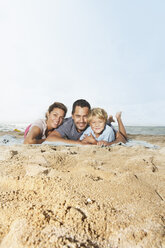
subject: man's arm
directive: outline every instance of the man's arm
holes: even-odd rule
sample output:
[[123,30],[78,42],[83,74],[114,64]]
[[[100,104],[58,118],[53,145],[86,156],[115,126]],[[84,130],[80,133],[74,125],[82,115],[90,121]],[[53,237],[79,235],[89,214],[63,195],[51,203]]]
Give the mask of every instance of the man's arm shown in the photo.
[[79,140],[75,141],[76,140],[71,140],[63,138],[60,133],[55,130],[52,132],[51,133],[46,139],[46,141],[55,142],[62,142],[68,144],[82,144]]

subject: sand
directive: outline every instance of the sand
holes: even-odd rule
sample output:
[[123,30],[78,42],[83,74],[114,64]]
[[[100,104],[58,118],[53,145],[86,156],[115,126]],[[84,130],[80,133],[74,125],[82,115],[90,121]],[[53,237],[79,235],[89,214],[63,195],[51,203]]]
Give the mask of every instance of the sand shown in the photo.
[[1,146],[0,149],[0,248],[55,248],[88,248],[116,248],[143,247],[150,248],[165,247],[165,140],[165,136],[134,136],[129,137],[136,139],[145,140],[153,144],[159,145],[160,149],[150,149],[139,146],[135,147],[128,147],[120,146],[103,148],[95,146],[74,147],[41,145],[37,146],[27,145]]

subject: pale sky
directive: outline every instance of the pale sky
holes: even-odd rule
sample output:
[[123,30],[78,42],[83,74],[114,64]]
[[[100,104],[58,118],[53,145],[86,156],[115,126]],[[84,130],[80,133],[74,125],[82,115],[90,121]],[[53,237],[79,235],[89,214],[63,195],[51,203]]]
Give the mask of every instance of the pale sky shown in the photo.
[[118,111],[123,111],[123,120],[126,125],[165,125],[165,34],[164,30],[165,18],[165,0],[140,0],[136,1],[128,0],[31,0],[0,0],[0,80],[1,84],[0,95],[0,122],[10,121],[21,122],[31,122],[39,118],[43,118],[48,106],[55,101],[63,102],[68,108],[68,116],[70,115],[72,104],[75,100],[82,98],[88,100],[92,107],[102,107],[110,114],[114,114]]

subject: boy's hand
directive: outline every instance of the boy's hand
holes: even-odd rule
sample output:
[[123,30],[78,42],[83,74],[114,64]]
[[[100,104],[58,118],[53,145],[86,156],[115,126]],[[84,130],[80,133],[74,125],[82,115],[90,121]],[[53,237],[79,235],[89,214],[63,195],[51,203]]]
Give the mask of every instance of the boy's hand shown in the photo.
[[109,143],[106,141],[99,141],[98,140],[97,145],[102,146],[108,146]]
[[91,133],[88,137],[88,135],[84,135],[84,138],[81,142],[85,144],[90,144],[97,145],[97,142]]

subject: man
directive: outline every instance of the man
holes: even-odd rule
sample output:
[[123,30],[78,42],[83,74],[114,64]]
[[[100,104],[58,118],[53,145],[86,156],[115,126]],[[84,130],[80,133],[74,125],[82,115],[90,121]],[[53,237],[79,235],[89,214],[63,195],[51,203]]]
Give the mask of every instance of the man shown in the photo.
[[[46,141],[50,141],[61,142],[69,144],[97,144],[96,140],[92,137],[85,139],[82,141],[79,140],[80,136],[81,136],[88,126],[88,115],[91,108],[90,104],[85,100],[84,99],[80,99],[76,101],[75,101],[73,105],[72,112],[72,117],[67,118],[62,125],[55,130],[47,137]],[[122,133],[121,131],[117,133],[115,141],[111,142],[112,144],[115,143],[121,142],[125,143],[127,141],[126,140],[124,136],[126,136],[126,131],[124,135],[120,134]],[[124,127],[122,123],[121,118],[118,122],[120,124],[119,127],[121,130],[125,131]]]
[[89,111],[90,111],[91,107],[90,104],[85,100],[81,99],[74,102],[72,109],[72,117],[67,118],[62,125],[51,133],[46,140],[47,141],[54,141],[67,143],[72,144],[82,144],[82,142],[78,140],[82,134],[87,127],[88,125],[87,119]]

